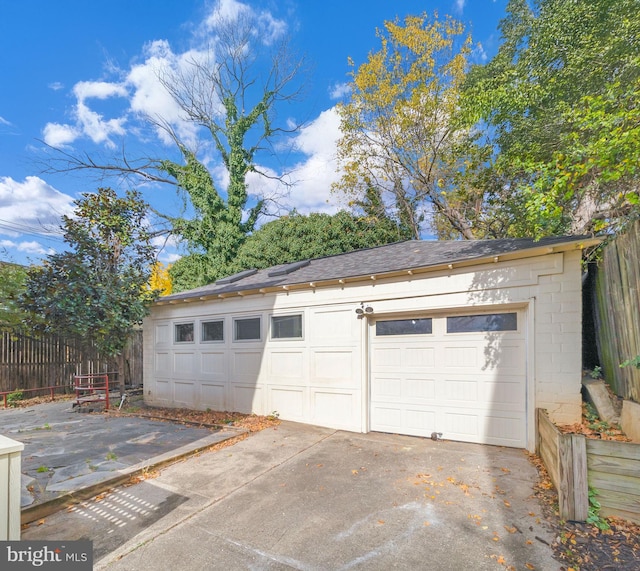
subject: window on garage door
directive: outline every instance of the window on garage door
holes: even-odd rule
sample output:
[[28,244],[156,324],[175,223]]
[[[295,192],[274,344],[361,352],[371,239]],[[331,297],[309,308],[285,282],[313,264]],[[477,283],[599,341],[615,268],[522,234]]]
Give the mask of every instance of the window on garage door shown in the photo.
[[432,318],[415,318],[413,319],[376,320],[376,336],[382,336],[409,335],[432,334]]
[[447,317],[447,333],[489,332],[510,331],[517,331],[517,313],[500,313],[473,315]]

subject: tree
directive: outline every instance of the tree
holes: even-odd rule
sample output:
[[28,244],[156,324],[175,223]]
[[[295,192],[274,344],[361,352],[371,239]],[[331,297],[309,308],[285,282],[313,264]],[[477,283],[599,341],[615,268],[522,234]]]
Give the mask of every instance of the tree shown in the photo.
[[483,201],[482,191],[468,183],[461,193],[455,179],[459,172],[475,170],[482,162],[482,148],[475,143],[474,133],[464,128],[459,116],[460,92],[464,80],[471,48],[471,37],[463,38],[464,30],[462,24],[448,17],[442,20],[425,15],[406,17],[403,25],[399,20],[385,22],[384,29],[377,32],[381,45],[379,51],[370,53],[367,61],[352,72],[350,101],[338,107],[341,119],[342,136],[338,144],[338,158],[345,174],[333,188],[359,200],[372,187],[380,190],[385,204],[402,224],[410,228],[414,238],[420,238],[427,219],[431,231],[448,236],[474,237],[473,221],[480,211],[478,207]]
[[348,252],[357,249],[377,246],[410,238],[410,233],[388,218],[366,217],[357,217],[343,210],[333,215],[318,213],[302,215],[295,212],[279,218],[264,225],[250,236],[240,249],[235,265],[234,271],[252,268],[261,269],[281,264]]
[[[120,356],[131,334],[147,314],[149,305],[157,296],[157,290],[147,287],[155,254],[145,222],[148,207],[137,191],[129,191],[120,199],[112,189],[100,188],[96,194],[86,193],[76,201],[74,216],[63,216],[64,239],[71,250],[48,256],[41,266],[32,266],[27,272],[26,289],[20,300],[21,308],[34,317],[30,324],[35,331],[75,337],[89,345],[94,345],[103,356],[114,358]],[[124,390],[124,378],[121,374],[120,385]]]
[[25,314],[20,308],[18,302],[19,297],[24,290],[27,273],[27,268],[17,264],[0,262],[0,329],[8,330],[12,330],[21,326],[22,322],[25,318]]
[[172,293],[172,285],[169,273],[172,264],[165,266],[160,261],[155,261],[152,265],[148,286],[153,291],[157,291],[159,295],[168,295]]
[[471,117],[487,123],[487,132],[493,133],[491,177],[496,182],[493,195],[504,205],[500,215],[507,234],[536,235],[600,232],[619,227],[627,218],[638,215],[638,180],[640,149],[639,127],[640,65],[640,24],[637,0],[536,0],[531,8],[525,0],[509,0],[506,17],[500,25],[503,41],[496,56],[486,66],[475,66],[470,72],[463,100]]
[[[167,158],[131,159],[127,157],[101,162],[87,156],[74,156],[63,150],[58,150],[57,159],[47,167],[56,172],[89,170],[174,185],[185,198],[185,212],[178,215],[163,215],[171,224],[171,232],[184,240],[188,254],[173,265],[170,271],[175,291],[209,283],[228,272],[227,268],[267,207],[268,197],[250,195],[246,178],[253,173],[276,178],[284,184],[286,175],[275,176],[259,168],[257,157],[272,154],[275,140],[296,131],[299,127],[286,121],[277,122],[276,109],[298,97],[299,89],[295,81],[303,62],[291,60],[286,42],[275,44],[257,32],[259,28],[254,18],[246,11],[230,20],[220,17],[214,46],[207,52],[196,52],[178,69],[166,69],[158,74],[160,83],[180,109],[181,119],[200,135],[207,135],[189,144],[178,133],[178,128],[163,116],[146,117],[148,122],[175,143],[181,157],[179,162]],[[226,190],[217,187],[207,165],[214,153],[219,157],[229,179]],[[260,59],[271,59],[267,74],[260,74],[257,64]]]

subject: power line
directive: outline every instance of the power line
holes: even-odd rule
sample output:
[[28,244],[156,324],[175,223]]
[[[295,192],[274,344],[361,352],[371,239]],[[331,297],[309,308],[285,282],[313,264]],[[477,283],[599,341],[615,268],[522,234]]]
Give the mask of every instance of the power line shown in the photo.
[[0,219],[0,229],[15,233],[31,236],[36,236],[42,239],[61,243],[64,241],[62,235],[59,231],[55,232],[49,231],[42,226],[34,226]]

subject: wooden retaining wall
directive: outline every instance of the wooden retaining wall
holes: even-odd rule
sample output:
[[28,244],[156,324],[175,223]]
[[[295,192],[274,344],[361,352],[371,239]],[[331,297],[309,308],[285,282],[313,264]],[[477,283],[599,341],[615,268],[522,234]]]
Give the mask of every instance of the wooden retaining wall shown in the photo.
[[565,520],[578,521],[585,521],[588,515],[588,499],[587,466],[585,437],[582,435],[561,433],[549,419],[546,411],[537,408],[538,431],[537,450],[545,465],[558,494],[560,516]]
[[588,495],[590,487],[597,492],[596,497],[601,506],[600,515],[605,517],[616,516],[640,524],[640,444],[614,441],[589,439],[577,434],[563,434],[549,419],[546,411],[537,408],[537,453],[541,458],[557,491],[560,515],[563,519],[573,521],[585,521],[588,516],[589,504]]
[[640,524],[640,444],[627,442],[622,442],[587,439],[586,444],[587,453],[588,481],[590,486],[598,491],[597,498],[601,505],[600,514],[604,516],[616,516]]

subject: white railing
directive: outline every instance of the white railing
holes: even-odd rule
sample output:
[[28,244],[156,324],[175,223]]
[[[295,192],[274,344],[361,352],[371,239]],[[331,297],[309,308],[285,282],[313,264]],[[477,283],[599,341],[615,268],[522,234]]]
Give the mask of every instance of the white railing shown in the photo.
[[0,541],[15,540],[20,540],[21,480],[21,453],[24,448],[24,444],[0,435]]

